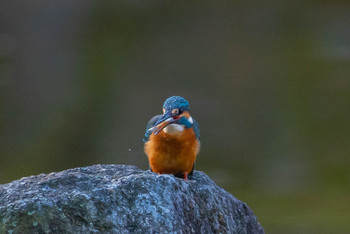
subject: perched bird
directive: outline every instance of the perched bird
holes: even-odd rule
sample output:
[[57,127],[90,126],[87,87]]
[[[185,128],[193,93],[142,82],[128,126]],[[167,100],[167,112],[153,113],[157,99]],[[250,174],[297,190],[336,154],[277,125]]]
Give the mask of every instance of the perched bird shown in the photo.
[[199,124],[190,116],[188,103],[184,98],[177,96],[172,96],[165,100],[163,107],[163,115],[154,116],[148,123],[143,141],[145,142],[144,150],[148,157],[150,167],[151,171],[161,174],[173,174],[186,180],[188,175],[192,175],[197,154],[199,153],[200,143]]

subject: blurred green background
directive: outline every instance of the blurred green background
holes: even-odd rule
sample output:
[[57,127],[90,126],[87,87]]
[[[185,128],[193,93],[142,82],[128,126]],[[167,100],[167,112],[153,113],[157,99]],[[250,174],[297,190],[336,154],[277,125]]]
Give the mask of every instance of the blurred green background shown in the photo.
[[350,3],[346,1],[224,1],[199,1],[195,2],[154,0],[148,1],[62,1],[0,1],[0,183],[6,183],[25,176],[96,164],[132,164],[146,170],[148,166],[142,140],[147,121],[154,115],[161,113],[163,101],[169,96],[178,95],[185,97],[190,103],[192,116],[200,123],[202,148],[195,169],[204,171],[218,184],[251,207],[267,233],[349,233],[350,185],[350,156]]

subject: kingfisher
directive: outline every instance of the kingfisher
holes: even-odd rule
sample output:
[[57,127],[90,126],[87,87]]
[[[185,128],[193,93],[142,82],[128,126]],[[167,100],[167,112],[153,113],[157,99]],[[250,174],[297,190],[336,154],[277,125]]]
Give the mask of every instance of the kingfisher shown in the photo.
[[145,144],[144,149],[149,161],[150,170],[159,174],[172,174],[178,177],[184,178],[186,180],[188,179],[188,175],[192,175],[197,154],[199,153],[200,147],[200,138],[199,125],[191,116],[189,112],[189,103],[183,97],[177,96],[172,96],[165,100],[163,107],[163,114],[155,116],[148,122],[143,140]]

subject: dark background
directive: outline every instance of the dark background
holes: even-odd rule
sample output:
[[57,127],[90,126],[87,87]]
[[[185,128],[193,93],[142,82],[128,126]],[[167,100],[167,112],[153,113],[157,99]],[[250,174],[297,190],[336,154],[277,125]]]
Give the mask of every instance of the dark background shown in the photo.
[[148,170],[147,159],[143,152],[143,137],[147,121],[154,115],[161,113],[163,101],[169,96],[180,95],[190,102],[192,116],[200,123],[202,148],[195,169],[204,171],[218,184],[249,205],[257,216],[267,233],[350,233],[349,215],[350,201],[350,141],[350,4],[346,1],[217,1],[136,1],[8,1],[0,0],[0,184],[26,176],[95,164],[132,164]]

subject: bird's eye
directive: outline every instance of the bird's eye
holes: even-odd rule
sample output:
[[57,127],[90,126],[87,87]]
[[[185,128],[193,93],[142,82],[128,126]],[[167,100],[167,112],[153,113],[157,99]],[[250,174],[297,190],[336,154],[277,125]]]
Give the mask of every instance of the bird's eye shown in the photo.
[[172,112],[172,114],[177,115],[179,114],[179,109],[173,109]]
[[182,114],[183,112],[183,108],[180,108],[178,112],[178,114]]

